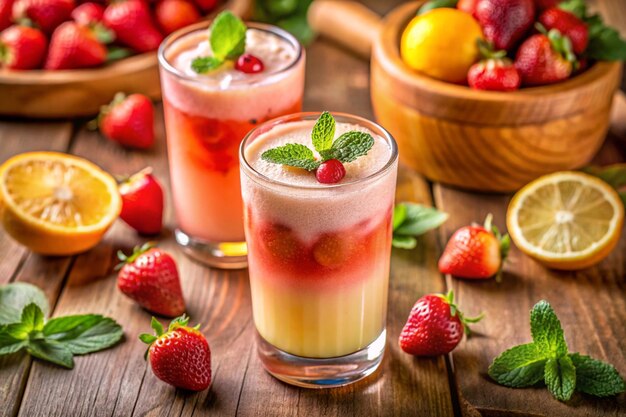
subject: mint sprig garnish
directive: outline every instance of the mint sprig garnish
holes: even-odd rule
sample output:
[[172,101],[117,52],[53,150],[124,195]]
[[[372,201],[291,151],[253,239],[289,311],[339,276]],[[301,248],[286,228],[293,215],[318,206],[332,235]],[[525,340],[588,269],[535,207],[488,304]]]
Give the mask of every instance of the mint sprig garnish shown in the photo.
[[[29,284],[14,283],[0,287],[0,298],[4,312],[9,314],[3,314],[0,318],[0,355],[10,354],[25,349],[33,356],[70,369],[74,366],[73,356],[95,352],[110,347],[119,341],[123,335],[122,328],[113,319],[93,314],[65,316],[45,320],[48,309],[44,294],[36,287]],[[5,294],[12,294],[16,298],[8,298]],[[21,308],[18,318],[14,312]],[[31,301],[23,306],[25,299]]]
[[416,237],[424,234],[427,232],[440,226],[448,219],[448,214],[433,207],[429,207],[414,203],[404,202],[395,205],[393,215],[393,231],[392,246],[401,249],[414,249],[417,245],[417,241]]
[[301,144],[289,143],[263,152],[261,158],[267,162],[286,165],[305,169],[309,171],[315,170],[324,162],[332,159],[336,159],[343,163],[352,162],[359,157],[367,154],[374,144],[374,139],[371,134],[358,131],[349,131],[334,139],[336,124],[335,120],[331,114],[325,111],[320,115],[315,124],[311,134],[313,146],[321,158],[316,158],[312,150],[305,145]]
[[216,69],[229,60],[235,60],[245,52],[246,32],[247,28],[244,22],[230,11],[223,11],[214,20],[210,27],[210,34],[209,41],[213,55],[205,57],[198,57],[193,60],[191,64],[192,69],[197,73],[202,74]]
[[609,364],[578,353],[569,353],[560,322],[553,309],[547,301],[543,300],[536,304],[532,310],[530,323],[533,342],[516,346],[505,351],[494,359],[488,370],[489,376],[501,385],[516,388],[528,387],[543,382],[555,398],[561,401],[568,401],[576,390],[591,395],[604,397],[616,395],[626,391],[626,384],[615,368]]

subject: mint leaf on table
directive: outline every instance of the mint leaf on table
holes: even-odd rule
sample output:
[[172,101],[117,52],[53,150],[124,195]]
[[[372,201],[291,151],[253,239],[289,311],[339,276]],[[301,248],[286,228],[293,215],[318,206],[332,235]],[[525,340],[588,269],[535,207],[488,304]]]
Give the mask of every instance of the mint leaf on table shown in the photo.
[[581,392],[600,397],[614,396],[626,391],[626,384],[615,368],[609,364],[592,358],[588,356],[576,353],[569,355],[576,369],[576,389]]
[[329,112],[324,111],[317,120],[311,133],[313,145],[316,151],[320,152],[327,149],[331,148],[334,138],[336,125],[335,120]]
[[493,362],[488,370],[489,376],[497,382],[503,385],[511,387],[527,387],[532,386],[544,380],[544,367],[549,357],[536,343],[529,343],[516,346],[501,353]]
[[545,365],[545,382],[547,387],[554,397],[561,401],[566,401],[570,399],[575,389],[576,383],[576,370],[569,356],[560,356],[562,357],[548,359]]
[[516,346],[507,350],[494,359],[488,370],[489,376],[501,385],[517,388],[533,385],[543,380],[554,397],[561,401],[568,401],[576,390],[587,394],[603,397],[616,395],[626,390],[626,384],[615,368],[611,365],[578,353],[569,353],[558,318],[547,301],[543,300],[535,305],[531,312],[531,331],[534,342]]
[[44,293],[34,285],[26,283],[13,283],[9,285],[0,286],[0,313],[0,324],[16,323],[21,321],[22,310],[30,303],[34,303],[38,305],[44,315],[49,314],[49,306],[48,301]]
[[531,334],[534,342],[542,349],[551,353],[551,357],[558,357],[568,354],[567,345],[565,341],[561,324],[553,309],[547,301],[543,300],[535,305],[531,312],[530,322],[531,328]]
[[305,169],[309,171],[315,170],[320,164],[320,162],[315,160],[313,153],[307,146],[300,144],[290,143],[282,146],[270,149],[264,152],[261,156],[262,159],[268,162],[292,166]]
[[[123,336],[122,328],[112,319],[93,314],[58,317],[46,321],[44,310],[34,301],[23,307],[18,317],[12,316],[15,322],[0,325],[0,355],[10,354],[25,349],[33,356],[69,368],[74,366],[73,355],[90,353],[104,349],[117,343]],[[38,300],[45,299],[43,292],[35,287],[12,284],[0,287],[0,293],[4,292],[12,294],[21,302],[27,299]],[[47,301],[45,307],[47,312]]]
[[447,220],[448,214],[440,211],[435,208],[413,203],[404,202],[396,204],[393,215],[393,234],[392,245],[397,248],[406,249],[412,249],[416,247],[417,243],[415,237],[423,234],[430,230],[437,228]]
[[246,35],[247,28],[244,22],[230,11],[223,11],[214,19],[209,29],[210,30],[209,41],[213,55],[204,57],[198,57],[193,60],[191,64],[192,69],[197,73],[202,74],[213,70],[219,67],[227,60],[235,60],[245,53]]

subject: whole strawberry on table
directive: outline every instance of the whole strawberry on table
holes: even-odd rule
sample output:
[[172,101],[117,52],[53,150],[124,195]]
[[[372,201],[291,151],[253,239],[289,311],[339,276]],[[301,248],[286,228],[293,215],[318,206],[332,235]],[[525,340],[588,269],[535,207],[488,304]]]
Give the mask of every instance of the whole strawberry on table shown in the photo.
[[[617,31],[605,25],[599,15],[589,13],[584,0],[432,0],[425,3],[419,10],[417,19],[430,13],[436,8],[449,7],[471,15],[482,29],[483,38],[477,38],[474,53],[478,58],[471,66],[455,69],[467,73],[466,83],[472,88],[480,90],[513,91],[523,87],[539,86],[561,82],[583,71],[597,61],[626,60],[626,41],[621,39]],[[410,65],[410,56],[403,57],[409,65],[419,70],[419,66]],[[459,81],[441,78],[445,81]],[[465,62],[457,65],[469,65]]]
[[155,1],[133,0],[116,0],[105,3],[76,0],[0,0],[0,68],[11,70],[32,70],[37,69],[56,70],[92,68],[137,53],[142,53],[156,50],[164,37],[176,30],[201,20],[203,16],[213,11],[218,5],[218,0],[159,0]]

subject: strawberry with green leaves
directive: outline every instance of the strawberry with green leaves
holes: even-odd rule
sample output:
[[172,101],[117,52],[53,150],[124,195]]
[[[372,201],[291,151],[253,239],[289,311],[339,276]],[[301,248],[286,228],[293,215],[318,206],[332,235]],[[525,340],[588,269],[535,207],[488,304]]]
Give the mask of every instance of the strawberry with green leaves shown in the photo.
[[452,235],[445,248],[438,265],[441,273],[450,274],[456,277],[472,279],[484,279],[498,276],[510,248],[510,239],[507,233],[503,237],[497,228],[492,225],[492,217],[490,213],[485,220],[484,226],[476,225],[466,226],[459,229]]
[[589,38],[589,31],[585,22],[570,12],[555,7],[543,11],[539,16],[538,21],[548,30],[556,29],[564,36],[568,37],[572,45],[573,52],[579,55],[583,54],[587,47]]
[[46,56],[47,42],[45,35],[39,29],[18,25],[14,25],[0,32],[0,66],[4,68],[15,70],[26,70],[40,68]]
[[568,401],[576,391],[599,397],[614,396],[626,391],[626,384],[615,368],[611,365],[588,356],[569,352],[561,324],[553,309],[547,301],[542,300],[533,307],[530,316],[532,342],[512,347],[494,359],[488,370],[489,376],[499,384],[514,388],[533,387],[542,381],[555,398],[561,401]]
[[318,118],[312,130],[312,143],[320,158],[317,158],[308,146],[298,143],[289,143],[282,146],[270,149],[262,153],[261,158],[267,162],[299,168],[315,172],[318,182],[325,184],[331,184],[338,183],[344,177],[346,172],[343,164],[352,162],[359,157],[367,154],[374,144],[374,140],[371,134],[358,131],[352,131],[346,132],[334,139],[336,123],[332,115],[325,111]]
[[142,94],[132,94],[128,96],[121,92],[118,92],[109,104],[101,107],[100,113],[95,122],[105,137],[126,147],[141,149],[146,149],[152,146],[155,140],[154,123],[154,109],[151,100],[146,96]]
[[102,28],[90,27],[86,27],[72,21],[68,21],[61,24],[53,33],[49,44],[47,57],[44,65],[44,69],[52,70],[88,68],[101,65],[107,60],[107,49],[104,44],[111,40],[111,33]]
[[469,334],[468,323],[475,323],[482,319],[482,315],[475,318],[466,318],[454,303],[452,290],[445,295],[441,294],[429,294],[422,297],[416,302],[400,335],[399,340],[400,347],[407,353],[418,356],[435,356],[449,353],[458,345],[465,333]]
[[519,89],[521,82],[520,76],[512,61],[506,57],[506,50],[495,51],[492,44],[481,39],[478,39],[477,43],[482,56],[482,60],[471,66],[468,72],[468,83],[471,88],[480,90],[503,91],[513,91]]
[[150,346],[146,354],[155,376],[165,382],[178,388],[193,391],[201,391],[207,389],[211,383],[211,354],[209,345],[205,337],[199,330],[199,325],[192,327],[188,326],[189,318],[184,315],[173,320],[166,331],[158,320],[153,317],[151,323],[156,335],[144,333],[139,336],[140,340]]

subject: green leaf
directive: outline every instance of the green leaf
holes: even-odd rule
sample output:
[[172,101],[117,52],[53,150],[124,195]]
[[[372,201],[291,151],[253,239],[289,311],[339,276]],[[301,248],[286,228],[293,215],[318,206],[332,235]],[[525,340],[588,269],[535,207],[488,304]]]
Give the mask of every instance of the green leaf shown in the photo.
[[576,390],[588,394],[600,397],[614,396],[626,391],[626,384],[624,380],[613,366],[607,363],[592,358],[588,356],[576,353],[569,355],[576,369]]
[[260,157],[267,162],[287,165],[302,168],[311,171],[316,169],[320,164],[320,162],[315,160],[313,153],[307,146],[300,144],[294,144],[290,143],[285,145],[267,150]]
[[160,335],[164,334],[164,329],[162,324],[154,317],[152,317],[151,322],[151,326],[153,330],[155,330],[157,336],[162,336]]
[[63,342],[64,346],[74,354],[84,354],[102,350],[111,346],[118,342],[123,335],[123,331],[120,325],[116,323],[113,319],[104,317],[99,315],[78,315],[55,318],[50,320],[44,328],[43,332],[47,339],[52,341]]
[[14,353],[27,346],[28,343],[25,339],[17,338],[12,335],[4,328],[0,328],[0,355],[4,355]]
[[127,57],[133,55],[133,51],[131,49],[117,46],[109,46],[106,57],[106,62],[111,62],[119,60]]
[[427,207],[419,204],[411,203],[403,203],[407,208],[405,221],[395,230],[396,235],[415,236],[422,235],[428,231],[437,228],[447,220],[448,214],[431,207]]
[[550,353],[552,357],[558,357],[567,355],[568,351],[567,345],[565,341],[561,324],[553,309],[547,301],[541,299],[533,308],[531,312],[530,322],[533,341],[542,349]]
[[408,212],[407,205],[404,203],[400,203],[395,205],[393,213],[393,230],[395,231],[405,220],[407,216],[407,210]]
[[214,58],[222,61],[226,59],[234,59],[245,53],[246,27],[242,20],[229,11],[224,11],[215,18],[210,28],[210,43]]
[[562,357],[548,359],[545,365],[545,382],[547,387],[554,397],[561,401],[566,401],[570,399],[576,387],[576,369],[570,357],[568,356],[560,356]]
[[223,64],[224,61],[214,57],[209,56],[207,57],[198,57],[193,60],[191,64],[191,68],[198,74],[203,74],[214,70]]
[[578,18],[583,19],[586,15],[586,7],[585,0],[566,0],[558,3],[558,8],[569,12],[577,16]]
[[158,339],[156,336],[150,334],[144,333],[139,335],[139,339],[144,343],[149,344],[151,344]]
[[40,339],[30,341],[27,348],[28,352],[33,356],[70,369],[74,367],[72,352],[62,343],[51,340]]
[[418,15],[422,15],[431,10],[439,8],[455,8],[457,4],[458,0],[430,0],[421,6],[418,11]]
[[605,25],[599,15],[593,15],[584,19],[588,26],[589,34],[589,40],[588,45],[585,51],[585,56],[589,58],[597,60],[616,61],[621,61],[626,60],[626,41],[621,38],[618,32],[614,29]]
[[516,346],[501,353],[498,357],[494,359],[488,370],[489,376],[500,384],[511,387],[526,387],[534,385],[544,379],[544,367],[549,356],[541,347],[534,343],[529,343]]
[[21,319],[21,323],[27,327],[29,332],[36,331],[41,331],[44,326],[44,316],[42,311],[38,305],[34,303],[31,303],[24,308],[22,312]]
[[20,322],[23,309],[29,304],[33,303],[37,304],[46,317],[49,313],[49,305],[45,294],[36,286],[26,283],[13,283],[6,285],[0,286],[0,324],[6,324]]
[[336,159],[344,163],[351,162],[364,155],[371,149],[374,143],[373,137],[368,133],[356,131],[349,131],[338,137],[334,142],[331,148],[319,152],[324,161],[331,159]]
[[319,152],[331,148],[335,133],[335,120],[329,112],[324,111],[317,120],[312,131],[312,140],[314,148]]
[[7,334],[16,339],[23,340],[27,340],[31,331],[33,330],[32,325],[27,323],[14,323],[4,326],[3,332]]
[[410,236],[399,236],[394,234],[392,238],[392,246],[396,248],[403,249],[414,249],[417,245],[417,238]]
[[306,17],[306,13],[291,16],[277,21],[276,25],[286,30],[291,33],[305,46],[309,44],[313,41],[315,37],[315,33],[309,25]]
[[626,186],[626,163],[622,163],[620,164],[615,164],[605,167],[591,166],[583,168],[583,172],[590,174],[599,178],[606,182],[615,189],[619,189]]

